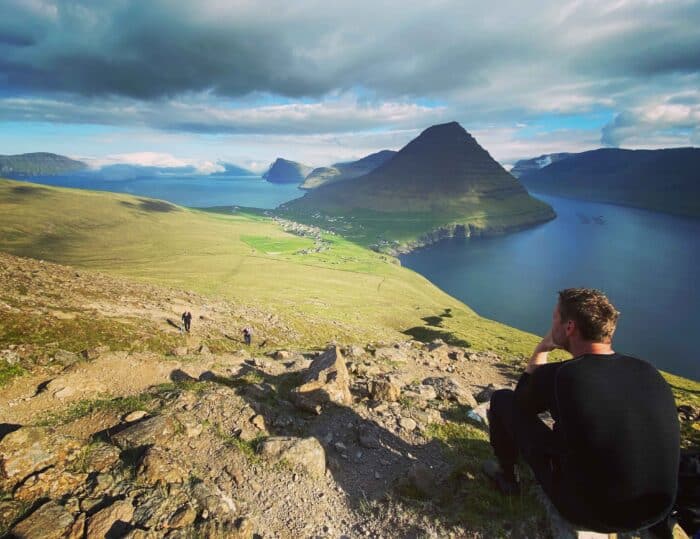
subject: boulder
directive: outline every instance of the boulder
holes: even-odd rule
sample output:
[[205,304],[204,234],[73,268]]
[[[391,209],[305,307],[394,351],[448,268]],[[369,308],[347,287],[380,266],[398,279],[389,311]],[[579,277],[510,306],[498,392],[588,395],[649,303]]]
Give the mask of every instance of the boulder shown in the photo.
[[423,384],[434,386],[439,399],[443,400],[454,401],[462,405],[467,406],[472,408],[477,406],[478,404],[472,394],[464,388],[461,385],[455,378],[437,377],[423,379]]
[[187,355],[188,353],[188,348],[184,346],[180,346],[174,348],[169,351],[169,355],[177,357],[182,357]]
[[279,360],[286,360],[291,358],[292,356],[291,352],[290,352],[286,350],[277,350],[273,355],[274,359]]
[[169,416],[156,416],[132,425],[118,433],[112,436],[112,440],[122,449],[131,448],[147,445],[164,445],[169,442],[179,429],[177,421],[173,418]]
[[381,447],[381,445],[377,431],[373,428],[367,425],[361,425],[358,430],[358,441],[361,446],[365,448],[372,449],[376,449]]
[[14,491],[14,497],[19,500],[29,502],[41,498],[46,498],[59,499],[77,490],[80,486],[84,484],[88,476],[88,473],[72,473],[66,470],[61,466],[54,466],[29,477],[20,485]]
[[349,376],[343,356],[337,346],[332,346],[323,354],[314,360],[303,378],[303,383],[292,391],[292,399],[297,406],[305,410],[320,413],[322,406],[331,403],[346,406],[352,404]]
[[80,448],[80,443],[76,440],[60,435],[51,434],[48,429],[37,427],[24,427],[8,434],[0,441],[0,478],[5,482],[15,485],[39,470],[54,464],[60,460],[64,460],[67,456]]
[[152,484],[164,484],[181,483],[188,477],[188,473],[176,460],[171,453],[164,449],[155,446],[147,449],[142,458],[137,471],[137,476],[147,483]]
[[406,363],[407,361],[406,353],[398,348],[392,347],[382,347],[376,349],[374,353],[375,357],[380,360],[397,363]]
[[63,506],[54,501],[49,501],[40,507],[25,519],[18,523],[12,530],[12,536],[22,539],[32,539],[40,537],[43,539],[59,539],[67,536],[71,533],[74,522],[74,517]]
[[427,466],[419,462],[415,462],[411,466],[408,471],[406,479],[407,483],[411,486],[420,497],[429,498],[437,497],[439,494],[438,484],[433,470]]
[[390,378],[382,379],[373,380],[370,384],[369,390],[371,397],[375,400],[381,401],[394,402],[398,400],[401,394],[401,390],[399,385],[395,381]]
[[60,349],[55,352],[53,360],[65,366],[71,365],[77,362],[81,359],[79,355],[69,351]]
[[505,386],[497,386],[493,384],[489,384],[475,396],[476,401],[480,403],[489,402],[494,392],[501,389],[505,389]]
[[129,528],[129,523],[134,515],[134,509],[130,501],[126,500],[119,500],[90,517],[87,524],[86,539],[102,539],[106,537],[122,537]]
[[307,438],[283,437],[270,437],[263,442],[261,448],[261,454],[275,461],[284,461],[293,466],[301,468],[314,477],[321,478],[325,475],[326,463],[326,458],[324,448],[316,438],[311,437]]

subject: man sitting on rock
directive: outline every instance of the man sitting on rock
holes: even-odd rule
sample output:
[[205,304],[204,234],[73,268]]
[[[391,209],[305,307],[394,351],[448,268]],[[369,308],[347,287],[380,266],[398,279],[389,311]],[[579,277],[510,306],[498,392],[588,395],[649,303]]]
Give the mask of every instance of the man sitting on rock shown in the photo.
[[[515,466],[519,454],[532,469],[536,479],[559,512],[572,523],[582,528],[602,532],[614,532],[646,528],[662,520],[670,511],[676,494],[680,448],[679,426],[673,395],[668,385],[654,367],[645,361],[615,353],[610,345],[619,314],[605,295],[594,289],[567,289],[560,292],[550,331],[537,346],[515,390],[501,390],[494,393],[489,404],[490,440],[498,461],[485,462],[484,471],[505,495],[519,492]],[[547,354],[558,347],[574,355],[572,359],[547,365]],[[549,410],[555,422],[552,430],[537,415]]]

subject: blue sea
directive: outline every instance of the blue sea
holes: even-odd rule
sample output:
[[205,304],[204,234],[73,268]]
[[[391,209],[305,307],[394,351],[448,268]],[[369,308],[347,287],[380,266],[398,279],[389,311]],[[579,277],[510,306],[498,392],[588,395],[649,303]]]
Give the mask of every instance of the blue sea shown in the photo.
[[167,175],[130,179],[104,179],[94,174],[87,176],[46,176],[33,178],[27,181],[57,186],[125,193],[165,200],[180,205],[194,207],[205,207],[233,205],[271,209],[282,203],[302,196],[305,192],[299,189],[297,184],[275,184],[265,181],[260,176],[188,175]]
[[700,380],[700,353],[694,340],[700,329],[700,220],[679,217],[632,208],[540,195],[534,195],[553,206],[558,215],[556,219],[540,226],[506,236],[469,240],[448,240],[401,257],[403,265],[419,272],[445,291],[469,305],[481,315],[542,336],[549,328],[558,290],[570,287],[591,287],[604,290],[621,314],[614,342],[615,351],[640,357],[669,372]]

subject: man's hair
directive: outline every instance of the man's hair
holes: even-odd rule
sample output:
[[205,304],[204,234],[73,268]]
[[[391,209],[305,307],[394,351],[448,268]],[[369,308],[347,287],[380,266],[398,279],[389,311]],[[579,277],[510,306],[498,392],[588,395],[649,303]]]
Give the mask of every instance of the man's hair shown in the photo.
[[562,321],[573,320],[578,328],[583,339],[587,341],[609,343],[615,330],[619,313],[604,294],[600,290],[585,288],[570,288],[559,291],[559,311]]

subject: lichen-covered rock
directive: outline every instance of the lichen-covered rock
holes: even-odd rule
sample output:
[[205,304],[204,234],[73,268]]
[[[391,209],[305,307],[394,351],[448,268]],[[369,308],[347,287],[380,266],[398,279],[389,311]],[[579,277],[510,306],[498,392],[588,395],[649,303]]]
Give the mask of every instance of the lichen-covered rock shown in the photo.
[[324,477],[326,466],[326,460],[324,448],[316,438],[311,437],[307,438],[283,437],[270,437],[263,442],[261,449],[261,454],[275,461],[284,461],[293,466],[298,466],[314,477]]
[[439,399],[451,401],[455,401],[459,404],[473,408],[478,405],[473,395],[460,384],[455,378],[435,377],[431,377],[423,380],[423,384],[430,385],[434,387],[437,393]]
[[475,396],[476,401],[480,403],[489,402],[494,392],[505,388],[505,386],[490,384],[486,387],[477,394]]
[[331,403],[347,406],[352,404],[349,376],[343,356],[337,346],[332,346],[323,354],[314,360],[305,375],[302,384],[292,391],[292,398],[297,406],[308,411],[320,413],[322,406]]
[[170,452],[162,448],[153,446],[147,449],[140,463],[137,471],[140,478],[147,483],[152,484],[159,484],[181,483],[188,477],[188,473],[179,463]]
[[65,537],[70,534],[73,526],[74,520],[73,516],[61,505],[54,501],[49,501],[40,507],[30,515],[15,526],[12,530],[12,535],[20,539],[33,539],[41,537],[43,539],[57,539]]
[[398,400],[401,394],[401,388],[395,381],[389,378],[379,379],[374,380],[370,383],[369,392],[373,399],[381,401],[394,402]]
[[59,499],[74,491],[87,480],[88,473],[74,473],[67,471],[61,467],[51,467],[44,471],[29,477],[19,486],[15,489],[14,494],[15,499],[29,502],[39,498],[47,497],[55,499]]
[[88,519],[86,539],[102,539],[106,537],[116,537],[123,536],[125,532],[129,530],[129,524],[134,514],[134,509],[130,501],[126,500],[120,500],[115,502],[111,505],[101,510]]
[[178,430],[179,425],[173,417],[167,416],[156,416],[130,426],[124,430],[114,435],[111,439],[122,449],[137,447],[145,445],[152,445],[165,444],[171,440]]
[[0,441],[0,484],[10,488],[39,470],[63,460],[80,448],[80,443],[76,440],[63,436],[50,433],[48,429],[37,427],[24,427],[8,434]]

